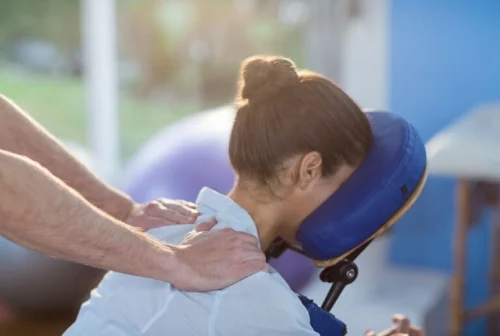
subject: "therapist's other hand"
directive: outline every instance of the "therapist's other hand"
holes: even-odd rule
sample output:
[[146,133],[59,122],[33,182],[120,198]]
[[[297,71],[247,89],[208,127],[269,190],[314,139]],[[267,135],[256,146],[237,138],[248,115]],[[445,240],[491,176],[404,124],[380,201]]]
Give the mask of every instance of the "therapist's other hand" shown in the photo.
[[199,214],[194,204],[186,201],[178,200],[159,199],[143,204],[135,204],[125,222],[131,225],[140,228],[147,231],[147,230],[167,225],[184,224],[190,224],[194,223]]
[[385,331],[377,333],[371,330],[366,332],[364,336],[424,336],[424,332],[421,329],[411,325],[411,323],[407,317],[401,314],[397,314],[392,317],[393,326]]
[[209,222],[201,223],[185,237],[181,244],[175,248],[176,266],[171,282],[175,287],[182,290],[197,291],[207,291],[223,289],[259,271],[268,271],[268,267],[264,253],[260,250],[257,238],[247,233],[237,232],[231,229],[225,229],[213,232],[208,231],[216,224],[214,219]]

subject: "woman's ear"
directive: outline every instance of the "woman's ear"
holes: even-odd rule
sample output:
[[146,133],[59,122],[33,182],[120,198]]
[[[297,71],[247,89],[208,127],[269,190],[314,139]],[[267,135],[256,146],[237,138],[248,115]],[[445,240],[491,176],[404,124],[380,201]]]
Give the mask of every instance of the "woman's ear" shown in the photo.
[[304,190],[309,185],[315,180],[321,178],[322,174],[322,160],[321,155],[317,152],[311,152],[304,155],[300,163],[299,170],[299,187]]

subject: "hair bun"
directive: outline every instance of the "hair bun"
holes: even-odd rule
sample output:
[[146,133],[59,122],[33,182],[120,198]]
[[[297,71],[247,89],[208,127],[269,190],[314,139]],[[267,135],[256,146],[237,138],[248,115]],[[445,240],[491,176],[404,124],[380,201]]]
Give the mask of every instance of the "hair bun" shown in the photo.
[[292,86],[299,83],[299,77],[296,71],[295,64],[290,60],[282,57],[274,56],[257,56],[246,59],[242,64],[240,74],[240,89],[239,96],[249,101],[260,101],[269,97],[281,91],[286,87]]

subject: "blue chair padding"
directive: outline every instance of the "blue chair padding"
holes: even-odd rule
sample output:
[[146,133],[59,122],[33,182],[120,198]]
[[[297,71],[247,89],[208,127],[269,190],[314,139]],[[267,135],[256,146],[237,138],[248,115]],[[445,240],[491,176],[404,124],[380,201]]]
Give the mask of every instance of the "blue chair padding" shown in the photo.
[[308,311],[310,318],[310,323],[314,331],[321,336],[345,336],[347,333],[347,327],[342,321],[338,320],[335,316],[316,305],[313,301],[306,297],[302,295],[298,294],[299,298]]
[[371,124],[373,135],[373,144],[368,154],[359,167],[339,189],[310,215],[306,219],[302,224],[297,234],[297,239],[305,253],[310,257],[319,260],[326,260],[338,257],[360,245],[374,234],[398,212],[418,186],[425,172],[426,164],[426,156],[425,147],[416,129],[401,117],[387,112],[366,112]]

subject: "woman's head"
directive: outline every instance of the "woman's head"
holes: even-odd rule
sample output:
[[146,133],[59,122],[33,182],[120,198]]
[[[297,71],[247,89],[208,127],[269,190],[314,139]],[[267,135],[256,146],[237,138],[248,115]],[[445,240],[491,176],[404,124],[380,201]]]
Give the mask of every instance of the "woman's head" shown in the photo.
[[273,199],[281,204],[300,223],[303,219],[335,191],[365,157],[371,144],[372,136],[370,125],[366,116],[352,99],[341,89],[322,75],[309,71],[297,70],[292,61],[281,57],[259,57],[250,58],[244,61],[241,68],[239,88],[236,100],[237,111],[229,145],[230,160],[237,177],[238,184],[245,188],[251,188],[262,193],[269,191],[269,200]]

